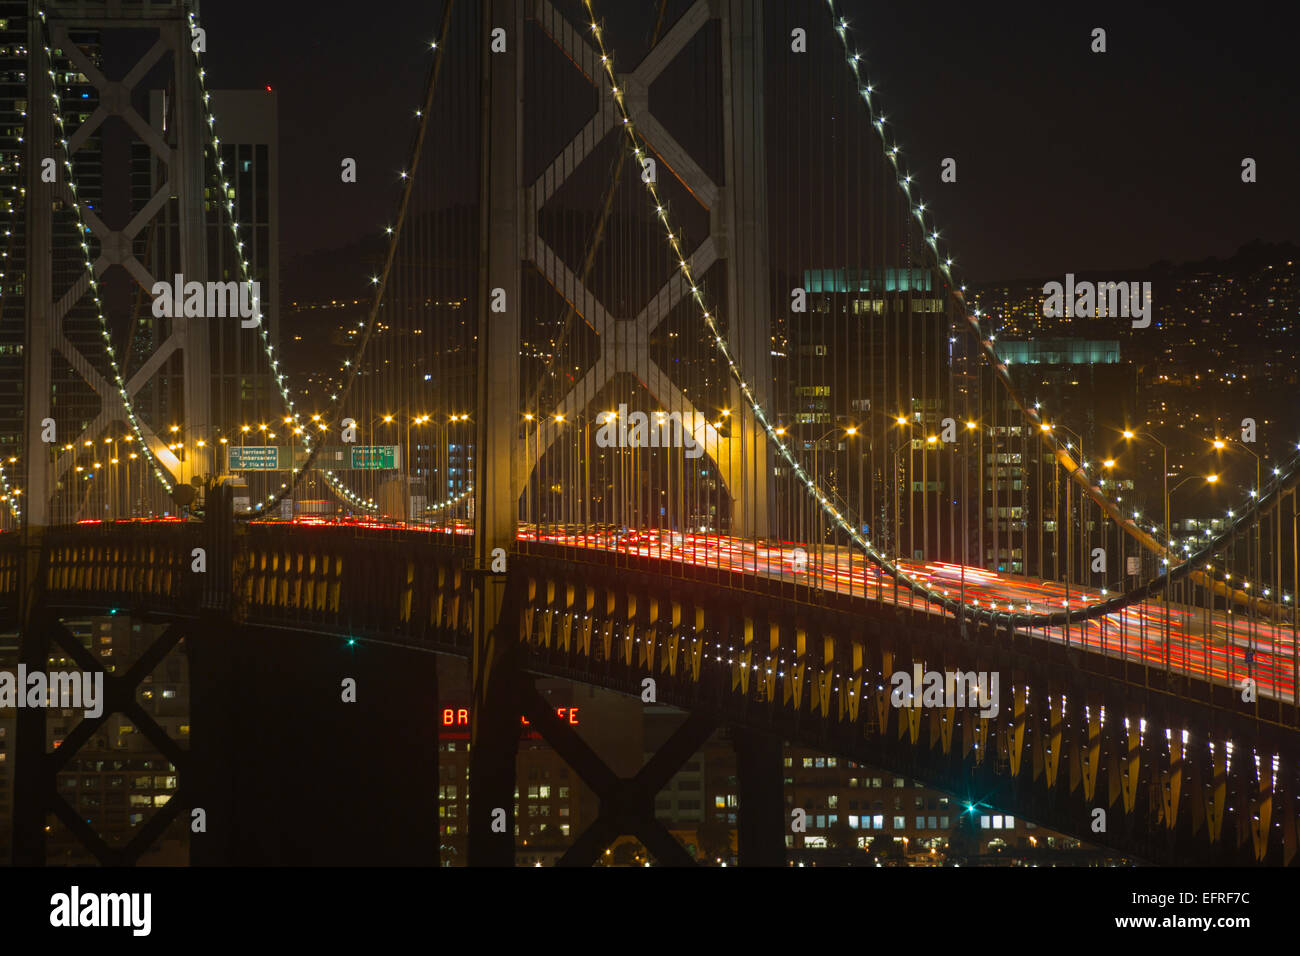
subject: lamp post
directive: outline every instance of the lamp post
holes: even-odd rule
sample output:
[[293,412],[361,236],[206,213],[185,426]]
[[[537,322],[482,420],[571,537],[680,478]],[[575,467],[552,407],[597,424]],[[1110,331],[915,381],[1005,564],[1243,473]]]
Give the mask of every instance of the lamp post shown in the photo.
[[[1086,514],[1087,498],[1081,494],[1080,518],[1081,571],[1088,566],[1086,555],[1088,542],[1087,537],[1087,518]],[[1086,472],[1087,462],[1085,445],[1081,435],[1065,425],[1057,423],[1051,427],[1058,427],[1069,436],[1078,442],[1079,448],[1079,468]],[[1066,442],[1066,449],[1072,452],[1074,448],[1073,443]],[[1070,517],[1071,503],[1067,500],[1067,516]],[[1072,562],[1072,552],[1067,554],[1067,562]],[[1071,493],[1071,489],[1067,484],[1067,499]],[[1072,517],[1071,526],[1067,531],[1067,537],[1072,531]],[[1067,564],[1067,577],[1070,572]]]
[[[467,480],[471,480],[470,475],[469,449],[468,442],[462,443],[462,461],[461,478],[459,482],[453,483],[451,476],[451,465],[452,435],[450,430],[452,425],[469,422],[470,417],[468,413],[453,414],[449,418],[446,433],[446,456],[448,477],[447,486],[447,500],[451,500],[464,492],[464,486]],[[558,420],[562,420],[563,416],[558,416]]]
[[[897,458],[905,443],[901,443],[895,449],[891,457],[891,467],[893,472],[891,481],[894,487],[894,514],[895,522],[894,551],[896,559],[901,556],[901,518],[897,487],[898,471]],[[911,458],[910,451],[912,439],[909,434],[905,444],[909,449],[908,479],[909,487],[909,537],[912,533],[912,523],[910,511],[911,491]],[[895,418],[895,423],[901,427],[906,428],[911,424],[906,416],[900,415]]]
[[912,440],[910,436],[895,448],[891,456],[891,481],[894,491],[894,523],[893,548],[896,560],[901,556],[901,515],[898,491],[898,457],[905,447],[910,448]]
[[[562,525],[563,509],[563,500],[561,497],[557,507],[552,507],[553,523],[556,525]],[[553,421],[557,428],[565,423],[567,419],[564,413],[558,412],[553,415]],[[563,495],[563,483],[564,479],[563,466],[563,462],[561,462],[560,483],[560,490],[559,494]],[[555,493],[552,487],[551,492]]]
[[[1119,590],[1123,591],[1123,565],[1124,557],[1122,553],[1122,535],[1117,522],[1117,542],[1120,546],[1121,553],[1119,557],[1120,563],[1118,572]],[[1101,509],[1101,538],[1103,550],[1108,549],[1107,515],[1104,509]],[[1104,459],[1101,466],[1108,471],[1113,471],[1117,466],[1116,459]],[[1104,485],[1105,479],[1100,482]]]
[[[1244,443],[1231,444],[1221,439],[1215,439],[1212,443],[1215,450],[1239,450],[1247,452],[1255,459],[1256,467],[1256,478],[1255,487],[1250,494],[1256,501],[1260,500],[1262,492],[1261,479],[1261,460],[1258,454],[1246,447]],[[1257,580],[1264,580],[1264,575],[1262,565],[1261,542],[1261,530],[1262,522],[1257,520],[1254,526],[1255,539],[1254,558],[1254,573]],[[1253,662],[1255,638],[1252,625],[1250,629],[1250,655],[1252,667]],[[1248,620],[1253,621],[1254,613],[1254,601],[1248,605],[1251,613]]]
[[[1059,482],[1060,470],[1054,461],[1053,466],[1054,491],[1053,496],[1054,537],[1053,542],[1053,579],[1059,579],[1060,575],[1061,529],[1062,524],[1059,512],[1060,504]],[[1048,432],[1053,430],[1055,425],[1044,423],[1039,426],[1041,431]]]
[[[1169,666],[1170,648],[1169,591],[1167,583],[1165,591],[1166,617],[1165,624],[1165,666]],[[1198,477],[1197,475],[1189,475],[1169,490],[1166,496],[1166,506],[1170,502],[1174,493],[1190,481]],[[1219,481],[1219,474],[1210,474],[1203,477],[1207,484],[1214,485]],[[1166,531],[1166,540],[1165,545],[1168,553],[1172,554],[1172,550],[1168,550],[1172,544]],[[1165,561],[1167,567],[1172,567],[1171,563],[1167,557]],[[1231,655],[1228,653],[1228,665],[1231,669]]]
[[[966,421],[967,432],[976,432],[977,456],[977,521],[981,543],[980,549],[982,558],[982,520],[983,516],[982,491],[983,474],[982,443],[983,435],[976,420]],[[970,539],[968,521],[968,515],[965,503],[967,499],[965,492],[968,470],[963,463],[962,481],[963,491],[963,512],[961,521],[963,541],[962,553],[963,581],[964,587],[964,569],[969,563],[969,547]]]
[[1168,469],[1167,465],[1168,449],[1164,443],[1148,432],[1126,429],[1121,433],[1125,439],[1130,440],[1137,438],[1144,438],[1158,445],[1162,451],[1162,492],[1164,541],[1162,545],[1167,555],[1170,538],[1170,497],[1171,493],[1168,487]]
[[[838,425],[828,430],[815,440],[813,448],[814,454],[814,474],[820,477],[820,454],[821,444],[825,439],[838,430]],[[818,534],[818,542],[819,558],[823,564],[825,556],[822,552],[825,537],[824,532]],[[854,425],[844,426],[845,437],[852,437],[858,434],[858,428]],[[818,527],[820,532],[823,517],[819,512],[818,517]],[[861,473],[861,462],[859,471]]]
[[922,448],[922,468],[923,472],[922,491],[923,527],[922,556],[923,560],[928,559],[928,478],[928,456],[924,453],[931,449],[937,449],[939,440],[937,435],[928,435],[925,440],[925,444]]
[[524,471],[525,479],[524,495],[525,507],[525,525],[532,532],[534,544],[540,541],[538,525],[534,522],[534,518],[530,488],[540,478],[535,473],[529,439],[533,432],[541,430],[534,427],[538,416],[528,411],[524,416],[524,439],[525,461]]
[[[828,437],[837,430],[838,426],[830,429],[820,436],[814,443],[814,473],[819,475],[820,451],[821,443]],[[858,431],[857,426],[845,426],[845,436],[850,437],[855,436]]]

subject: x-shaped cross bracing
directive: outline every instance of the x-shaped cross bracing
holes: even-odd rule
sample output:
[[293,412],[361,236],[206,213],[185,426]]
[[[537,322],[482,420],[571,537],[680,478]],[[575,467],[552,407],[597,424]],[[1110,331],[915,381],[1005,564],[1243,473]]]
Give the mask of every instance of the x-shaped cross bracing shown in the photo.
[[[175,323],[169,337],[157,347],[146,363],[125,383],[126,401],[114,383],[107,380],[63,333],[63,322],[74,307],[90,289],[90,276],[83,273],[52,307],[53,345],[102,401],[101,410],[73,444],[74,451],[60,453],[55,466],[55,480],[75,464],[76,449],[87,436],[97,436],[114,421],[127,422],[126,403],[150,381],[161,366],[186,341],[183,323]],[[175,166],[175,152],[132,106],[131,91],[169,50],[180,65],[184,50],[176,49],[165,31],[120,82],[107,79],[76,44],[70,41],[66,27],[53,26],[53,38],[69,59],[99,93],[99,102],[92,115],[68,138],[67,157],[71,157],[110,116],[119,116],[170,170]],[[121,265],[150,293],[156,280],[132,252],[132,241],[156,217],[174,193],[170,176],[122,230],[112,230],[90,209],[81,203],[81,217],[100,243],[100,255],[92,265],[97,279],[113,265]],[[137,417],[140,431],[153,455],[175,476],[180,463],[153,430]],[[69,182],[59,183],[60,195],[69,206],[79,205]]]
[[[598,110],[524,193],[525,229],[522,254],[600,337],[601,353],[593,366],[562,398],[554,412],[569,420],[591,406],[599,392],[620,372],[632,374],[664,409],[680,413],[683,424],[718,467],[725,486],[733,489],[732,473],[740,459],[729,447],[737,439],[720,434],[649,355],[649,336],[690,290],[677,272],[633,319],[615,318],[536,231],[539,212],[601,141],[621,125],[598,51],[546,0],[536,0],[533,19],[601,95]],[[624,100],[642,137],[666,167],[711,214],[711,233],[690,256],[691,274],[700,276],[728,252],[718,210],[725,194],[650,112],[648,92],[651,85],[712,16],[710,0],[697,0],[632,72],[623,79]],[[558,437],[561,426],[550,416],[520,443],[516,460],[521,462],[516,493],[522,494],[533,468]]]

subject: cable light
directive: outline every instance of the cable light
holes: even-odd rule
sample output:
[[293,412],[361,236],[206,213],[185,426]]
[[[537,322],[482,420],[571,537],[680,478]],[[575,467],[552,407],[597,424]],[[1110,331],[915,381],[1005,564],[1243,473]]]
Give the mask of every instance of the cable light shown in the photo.
[[[903,586],[951,612],[971,606],[945,596],[920,583],[890,561],[851,524],[832,508],[815,482],[802,468],[778,434],[742,373],[699,289],[678,236],[670,226],[664,204],[654,183],[643,180],[655,209],[667,232],[668,241],[677,258],[679,271],[694,299],[721,355],[760,425],[810,494],[818,501],[826,515],[860,547],[870,560]],[[643,150],[622,93],[617,84],[611,58],[604,44],[603,31],[594,11],[592,0],[583,0],[591,21],[590,26],[609,80],[611,90],[633,151],[638,154]],[[1122,597],[1077,611],[1066,611],[1066,620],[1083,620],[1109,612],[1141,599]],[[972,614],[996,624],[1000,619],[1012,627],[1019,621],[1026,624],[1051,623],[1047,614],[1041,622],[1037,617],[1012,611],[1001,613],[979,610]],[[991,338],[985,347],[1013,397],[1026,415],[1041,425],[1041,419],[1027,410],[1015,395],[1004,365],[993,352]],[[954,291],[964,316],[979,336],[978,322],[970,315],[960,294]],[[862,85],[859,77],[859,86],[870,111],[871,87]],[[917,202],[915,213],[924,228],[924,203]],[[847,50],[846,21],[841,20],[838,30]],[[897,151],[885,151],[898,174]],[[941,264],[940,268],[951,285],[955,285],[948,266]],[[850,61],[856,77],[858,73],[857,61]],[[828,0],[828,5],[834,13],[834,0]],[[902,183],[910,201],[910,189]],[[882,119],[876,125],[878,129],[884,124]],[[936,238],[938,230],[930,229]]]
[[68,186],[73,198],[72,208],[75,213],[78,233],[82,238],[83,263],[86,270],[102,337],[105,342],[105,352],[124,412],[135,436],[141,442],[142,448],[158,480],[169,495],[173,490],[173,486],[166,476],[143,433],[115,356],[99,292],[99,284],[95,277],[94,264],[89,255],[89,245],[83,240],[90,230],[85,224],[77,191],[65,125],[60,111],[61,105],[48,33],[48,25],[44,8],[40,7],[38,11],[42,24],[46,62],[54,91],[52,95],[52,116],[58,128],[58,137],[62,148]]
[[[936,257],[936,267],[947,281],[961,313],[1014,403],[1037,430],[1041,439],[1050,445],[1060,465],[1061,444],[1052,430],[1042,427],[1046,424],[1037,401],[1031,408],[1020,399],[1004,363],[995,351],[993,335],[985,336],[980,327],[978,309],[973,313],[967,308],[964,294],[965,286],[957,283],[953,274],[951,256],[940,256],[936,241],[939,235],[937,227],[925,225],[926,204],[918,199],[913,206],[913,212],[924,233],[929,232],[927,240]],[[883,116],[878,124],[876,109],[872,102],[872,86],[863,82],[859,65],[861,58],[850,45],[847,19],[837,15],[834,0],[827,0],[827,5],[844,49],[858,89],[874,126],[880,131],[885,158],[890,162],[909,204],[913,203],[910,175],[904,173],[898,161],[899,147],[884,143]],[[1139,527],[1132,522],[1125,522],[1120,509],[1100,488],[1085,480],[1082,486],[1084,493],[1119,523]],[[1167,560],[1178,557],[1175,551],[1156,539],[1159,548],[1154,550]],[[1170,568],[1170,573],[1192,565],[1204,552]],[[1084,468],[1076,463],[1070,477],[1084,474]],[[1299,455],[1292,462],[1288,475],[1300,464]],[[1213,544],[1218,544],[1229,535],[1226,531]],[[1255,508],[1263,502],[1257,497]],[[1073,463],[1073,456],[1065,455]]]

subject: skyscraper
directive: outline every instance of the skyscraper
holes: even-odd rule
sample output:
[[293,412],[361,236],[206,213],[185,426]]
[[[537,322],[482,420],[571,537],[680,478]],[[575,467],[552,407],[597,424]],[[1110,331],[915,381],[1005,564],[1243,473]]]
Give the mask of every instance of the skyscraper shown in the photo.
[[[235,219],[251,277],[260,284],[261,327],[244,327],[238,317],[212,319],[210,326],[211,405],[214,434],[186,436],[187,452],[193,452],[192,442],[203,439],[210,446],[219,446],[220,437],[237,438],[242,423],[278,422],[284,411],[262,347],[261,331],[265,328],[272,348],[279,345],[280,279],[278,198],[278,102],[273,90],[212,91],[211,106],[221,144],[222,171],[209,169],[205,190],[209,280],[239,283],[243,274],[225,210],[226,201],[233,201]],[[175,357],[168,362],[149,412],[161,427],[183,419],[182,364]],[[159,217],[160,239],[151,251],[151,271],[158,280],[170,282],[179,269],[179,222],[170,206]],[[155,91],[151,99],[151,123],[167,137],[173,117],[166,93]],[[160,345],[168,331],[163,322],[151,318],[148,347],[141,346],[141,357]],[[216,459],[204,464],[215,474],[225,472],[226,463],[220,447],[215,448]],[[167,169],[156,155],[153,159],[154,188],[166,180]],[[270,479],[250,474],[254,499],[266,494],[259,484]]]

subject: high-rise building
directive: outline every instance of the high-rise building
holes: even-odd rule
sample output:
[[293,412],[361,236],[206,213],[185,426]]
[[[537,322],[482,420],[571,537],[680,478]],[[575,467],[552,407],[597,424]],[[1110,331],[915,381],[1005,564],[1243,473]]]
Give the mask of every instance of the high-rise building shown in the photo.
[[[910,557],[937,557],[953,548],[940,524],[940,506],[948,480],[926,438],[938,432],[943,418],[956,416],[952,354],[952,318],[941,279],[927,268],[877,268],[805,269],[800,286],[808,298],[805,312],[790,312],[788,302],[778,314],[791,313],[777,324],[785,355],[779,368],[787,410],[782,423],[819,475],[819,486],[857,510],[870,535],[892,552]],[[817,530],[813,527],[789,529],[788,536],[811,542]],[[896,485],[902,514],[889,520]],[[901,456],[910,439],[912,452]]]
[[[231,234],[226,202],[233,201],[235,219],[250,277],[259,284],[262,326],[246,328],[238,317],[210,318],[211,435],[181,435],[184,455],[192,455],[200,439],[210,451],[200,468],[218,474],[227,470],[220,438],[237,439],[241,425],[281,421],[284,413],[279,391],[269,369],[261,333],[265,329],[270,346],[279,350],[280,311],[278,97],[273,90],[217,90],[212,92],[210,106],[221,141],[222,170],[208,169],[204,190],[207,228],[208,275],[200,279],[224,283],[240,282],[244,271]],[[184,421],[182,362],[175,355],[164,367],[148,416],[162,428]],[[180,261],[180,229],[173,206],[165,206],[157,218],[158,236],[150,252],[151,273],[160,281],[172,282]],[[171,142],[174,104],[162,90],[151,94],[151,123]],[[168,321],[150,317],[137,362],[156,348],[168,336]],[[249,473],[250,493],[254,500],[264,497],[269,476]],[[153,189],[159,188],[169,174],[164,163],[155,154],[152,158]]]
[[[1093,504],[1077,502],[1067,511],[1063,495],[1071,489],[1039,435],[1033,433],[1017,411],[1009,410],[988,431],[983,464],[983,566],[1011,573],[1058,578],[1067,566],[1065,552],[1067,540],[1077,554],[1091,554],[1091,545],[1107,548],[1117,533]],[[1122,359],[1120,341],[1067,338],[999,339],[994,344],[1022,398],[1043,405],[1058,440],[1078,462],[1087,462],[1097,481],[1105,482],[1120,504],[1144,504],[1133,499],[1134,475],[1103,471],[1101,462],[1110,459],[1121,442],[1120,430],[1135,419],[1138,408],[1137,365]],[[1098,580],[1102,586],[1119,583],[1117,568],[1109,580]],[[1074,568],[1088,566],[1075,557]]]
[[[0,461],[11,486],[25,486],[26,463],[21,460],[26,404],[23,394],[26,296],[26,279],[30,266],[26,241],[27,190],[29,122],[52,123],[52,115],[29,112],[28,74],[33,60],[28,51],[28,4],[19,0],[0,0]],[[92,256],[98,253],[93,237],[79,234],[75,209],[66,201],[61,188],[66,182],[62,152],[56,153],[54,160],[52,256],[53,295],[56,303],[85,276],[86,253],[80,243],[89,242]],[[101,402],[67,356],[60,352],[53,357],[49,414],[56,419],[61,434],[80,433],[98,414]],[[90,117],[98,105],[98,93],[64,50],[55,46],[50,53],[60,114],[70,134]],[[73,349],[97,368],[106,366],[101,327],[92,299],[84,294],[63,317],[59,329]],[[78,198],[93,212],[102,212],[103,180],[102,129],[96,129],[79,144],[72,159]],[[69,35],[72,42],[97,69],[103,61],[99,35],[96,31],[75,30]],[[0,503],[0,510],[12,524],[9,501]],[[40,50],[36,60],[44,67],[44,53]]]

